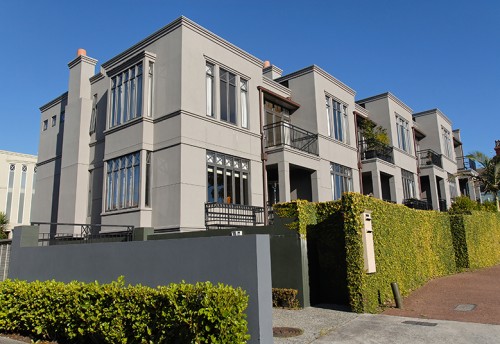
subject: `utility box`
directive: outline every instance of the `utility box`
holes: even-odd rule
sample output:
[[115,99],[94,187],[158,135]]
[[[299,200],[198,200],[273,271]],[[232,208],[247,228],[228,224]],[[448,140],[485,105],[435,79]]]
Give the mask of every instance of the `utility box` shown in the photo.
[[375,257],[373,235],[372,222],[371,211],[366,210],[361,214],[363,226],[362,230],[363,252],[364,262],[364,266],[366,273],[376,273],[376,268]]

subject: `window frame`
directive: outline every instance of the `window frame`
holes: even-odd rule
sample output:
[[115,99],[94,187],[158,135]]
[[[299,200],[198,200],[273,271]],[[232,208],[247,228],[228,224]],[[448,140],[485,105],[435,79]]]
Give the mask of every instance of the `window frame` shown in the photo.
[[398,114],[395,114],[396,120],[396,130],[398,141],[398,148],[409,154],[412,154],[411,142],[410,127],[410,122]]
[[[353,191],[353,173],[352,168],[336,163],[332,162],[330,164],[331,185],[332,191],[332,199],[337,200],[341,198],[343,193]],[[337,190],[337,183],[342,186],[340,191]]]
[[348,105],[337,98],[332,96],[328,94],[325,94],[325,98],[327,121],[327,132],[328,136],[335,140],[346,144],[350,144],[349,126]]
[[120,210],[132,209],[141,207],[142,172],[141,168],[142,160],[142,151],[138,151],[110,159],[105,161],[106,170],[105,173],[105,204],[104,206],[105,212],[110,212]]
[[403,198],[406,199],[415,199],[416,197],[416,187],[415,176],[413,172],[403,169],[401,169],[401,173],[403,188]]
[[443,142],[443,154],[447,157],[451,159],[453,158],[452,151],[451,132],[448,130],[443,126],[441,126]]
[[[250,160],[213,151],[207,150],[206,153],[206,197],[207,203],[219,203],[228,204],[251,205],[250,178]],[[221,199],[219,193],[219,187],[218,176],[220,170],[222,177],[222,188],[223,194]],[[210,190],[210,173],[212,173],[213,179],[213,187],[211,191]],[[229,189],[228,177],[231,178],[231,186]],[[212,192],[212,201],[210,198],[209,193]],[[239,191],[236,187],[239,182]],[[239,181],[235,180],[239,177]]]

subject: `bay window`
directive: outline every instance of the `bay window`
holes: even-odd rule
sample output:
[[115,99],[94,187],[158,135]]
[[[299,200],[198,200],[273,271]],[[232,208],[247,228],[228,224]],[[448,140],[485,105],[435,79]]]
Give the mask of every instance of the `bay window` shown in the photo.
[[210,151],[207,151],[206,157],[207,163],[207,202],[225,203],[232,204],[238,204],[249,205],[249,161],[244,159]]

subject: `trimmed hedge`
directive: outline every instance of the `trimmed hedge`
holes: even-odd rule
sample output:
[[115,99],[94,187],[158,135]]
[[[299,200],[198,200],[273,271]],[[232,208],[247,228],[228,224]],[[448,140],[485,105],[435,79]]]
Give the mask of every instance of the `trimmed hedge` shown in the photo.
[[280,288],[272,288],[272,299],[273,307],[281,308],[294,309],[300,309],[300,304],[297,298],[298,290],[294,289]]
[[[298,201],[275,205],[276,215],[295,218],[289,227],[303,235],[307,235],[311,300],[312,304],[323,302],[349,303],[354,312],[376,312],[393,299],[390,283],[396,281],[403,296],[420,287],[433,278],[453,273],[469,268],[481,268],[500,263],[500,214],[482,211],[472,211],[470,216],[459,211],[453,215],[434,211],[414,210],[402,205],[393,204],[356,193],[345,193],[340,201],[317,203]],[[373,274],[366,274],[364,269],[361,213],[365,210],[371,210],[377,272]]]
[[[456,272],[455,256],[448,214],[431,211],[414,210],[402,205],[391,204],[380,200],[354,193],[348,193],[342,199],[342,208],[344,219],[344,229],[346,238],[347,262],[347,281],[349,289],[349,299],[352,310],[358,312],[378,312],[380,305],[388,303],[393,298],[390,282],[398,282],[400,291],[403,296],[420,287],[432,278]],[[372,222],[377,272],[373,274],[366,274],[364,270],[363,247],[361,234],[362,224],[361,214],[365,209],[372,210]]]
[[220,284],[214,285],[208,282],[193,285],[184,283],[154,288],[139,286],[125,286],[122,277],[116,282],[107,284],[72,282],[68,284],[53,281],[41,282],[5,281],[0,283],[0,331],[6,333],[17,333],[39,340],[56,340],[62,343],[226,343],[244,343],[248,340],[246,316],[244,312],[248,304],[248,297],[243,290]]
[[471,215],[463,215],[463,228],[465,235],[469,263],[467,267],[474,269],[492,266],[500,262],[500,213],[483,212],[479,211],[473,211]]

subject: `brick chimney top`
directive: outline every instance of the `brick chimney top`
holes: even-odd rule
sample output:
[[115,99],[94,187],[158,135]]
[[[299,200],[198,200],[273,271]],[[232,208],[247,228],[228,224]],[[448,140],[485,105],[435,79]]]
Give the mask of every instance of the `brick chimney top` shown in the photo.
[[79,48],[77,51],[77,56],[82,56],[80,55],[86,56],[86,50],[82,48]]

